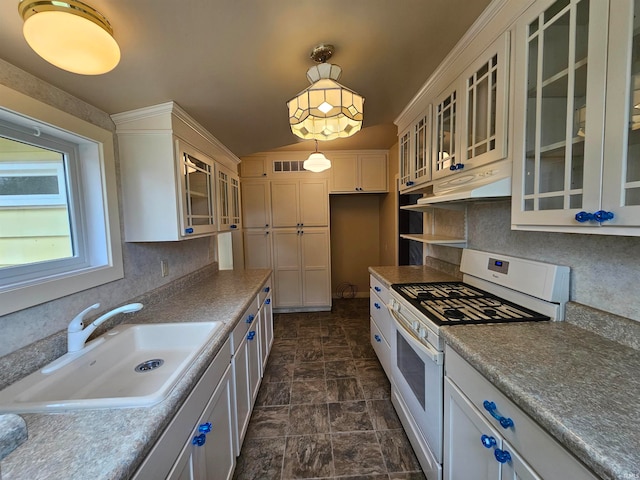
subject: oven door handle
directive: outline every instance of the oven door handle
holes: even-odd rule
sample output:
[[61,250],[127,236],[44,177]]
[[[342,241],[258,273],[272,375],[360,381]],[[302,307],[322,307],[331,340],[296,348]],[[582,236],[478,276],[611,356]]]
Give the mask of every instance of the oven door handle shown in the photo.
[[386,305],[394,321],[396,328],[406,332],[411,337],[413,346],[420,350],[424,354],[434,363],[437,365],[443,365],[443,352],[440,352],[430,345],[426,345],[419,340],[413,332],[409,330],[404,326],[404,322],[400,317],[392,305],[388,304]]

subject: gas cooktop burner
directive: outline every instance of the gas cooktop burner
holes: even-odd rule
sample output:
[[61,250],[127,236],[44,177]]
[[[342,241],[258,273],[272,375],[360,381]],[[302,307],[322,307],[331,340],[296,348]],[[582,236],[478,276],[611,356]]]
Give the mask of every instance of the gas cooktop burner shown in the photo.
[[391,287],[423,314],[438,325],[467,324],[476,324],[502,322],[537,321],[549,320],[549,317],[543,315],[503,299],[472,286],[459,282],[439,282],[434,283],[395,284]]

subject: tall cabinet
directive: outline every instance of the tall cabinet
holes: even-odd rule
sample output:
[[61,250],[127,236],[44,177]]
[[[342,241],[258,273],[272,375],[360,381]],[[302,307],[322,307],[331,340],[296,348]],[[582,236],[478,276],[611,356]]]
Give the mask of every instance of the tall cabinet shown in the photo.
[[241,187],[244,230],[245,268],[272,268],[274,273],[273,279],[274,289],[273,308],[283,310],[326,310],[331,308],[331,289],[328,182],[326,176],[300,171],[294,172],[284,172],[273,175],[243,177]]

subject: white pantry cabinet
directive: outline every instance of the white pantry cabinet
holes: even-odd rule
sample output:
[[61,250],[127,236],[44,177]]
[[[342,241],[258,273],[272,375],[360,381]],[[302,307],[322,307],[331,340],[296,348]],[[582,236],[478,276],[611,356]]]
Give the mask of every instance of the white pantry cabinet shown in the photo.
[[329,192],[331,194],[348,193],[388,193],[387,152],[361,154],[355,153],[329,155],[331,162]]
[[329,226],[329,200],[326,180],[288,179],[290,180],[271,180],[271,215],[274,228],[283,227],[306,227]]
[[585,0],[557,1],[548,0],[535,2],[516,24],[515,151],[512,214],[513,229],[640,236],[640,143],[638,107],[640,101],[639,34],[633,20],[638,16],[638,2],[631,0],[589,2]]
[[239,159],[172,101],[164,104],[112,115],[115,124],[118,142],[123,201],[125,240],[131,242],[174,241],[213,234],[217,231],[216,194],[216,165],[221,165],[232,172],[236,170]]
[[443,476],[444,480],[544,480],[566,479],[577,480],[593,480],[597,478],[530,418],[500,392],[447,344],[445,351],[444,424],[444,443]]
[[330,266],[330,259],[329,254],[330,248],[329,229],[325,227],[278,228],[273,230],[275,303],[278,308],[309,307],[330,307],[331,303]]
[[235,457],[236,436],[231,377],[231,353],[230,340],[227,340],[190,394],[133,477],[134,480],[156,480],[162,478],[200,480],[208,479],[225,480],[230,478],[235,467]]

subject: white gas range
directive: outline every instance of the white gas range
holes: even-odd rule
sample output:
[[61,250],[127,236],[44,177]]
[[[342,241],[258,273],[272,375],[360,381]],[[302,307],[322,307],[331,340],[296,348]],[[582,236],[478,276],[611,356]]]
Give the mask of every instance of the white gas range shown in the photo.
[[392,338],[392,400],[428,480],[442,480],[442,470],[444,343],[438,332],[442,326],[531,321],[564,320],[564,308],[569,296],[569,268],[555,265],[474,250],[464,249],[460,269],[463,274],[463,282],[446,282],[399,284],[392,285],[388,308],[394,321],[395,332]]

